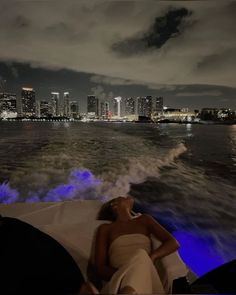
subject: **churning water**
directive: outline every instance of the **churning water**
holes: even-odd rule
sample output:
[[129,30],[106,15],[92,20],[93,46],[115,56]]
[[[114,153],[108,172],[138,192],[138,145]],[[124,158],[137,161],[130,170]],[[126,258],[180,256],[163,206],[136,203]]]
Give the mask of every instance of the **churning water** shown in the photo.
[[210,125],[150,124],[120,123],[79,123],[47,122],[0,122],[0,202],[7,203],[17,202],[54,201],[69,199],[106,199],[129,193],[135,197],[136,209],[147,211],[157,218],[159,222],[169,229],[181,243],[180,253],[184,260],[196,273],[200,275],[225,262],[236,258],[236,195],[235,191],[236,175],[236,126]]

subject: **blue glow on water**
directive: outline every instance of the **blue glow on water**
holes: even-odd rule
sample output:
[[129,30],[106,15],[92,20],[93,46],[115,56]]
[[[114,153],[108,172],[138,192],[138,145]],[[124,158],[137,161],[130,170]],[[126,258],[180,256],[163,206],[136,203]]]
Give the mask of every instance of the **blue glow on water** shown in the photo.
[[46,196],[42,197],[42,201],[49,202],[54,202],[67,200],[78,199],[101,199],[97,192],[97,188],[100,183],[100,181],[94,177],[94,176],[89,170],[85,170],[75,169],[70,174],[68,178],[67,183],[63,184],[59,184],[57,187],[53,188],[47,192]]
[[82,181],[80,180],[87,181],[91,181],[92,177],[92,174],[87,170],[82,171],[80,170],[73,170],[70,175],[70,176],[75,178],[78,181]]
[[102,201],[106,201],[106,197],[99,195],[97,187],[102,183],[97,179],[94,176],[89,170],[85,169],[73,169],[70,174],[66,182],[59,184],[48,191],[47,191],[42,194],[42,188],[38,188],[38,191],[34,192],[30,192],[28,196],[25,199],[19,198],[19,194],[17,190],[11,188],[9,183],[4,183],[0,185],[0,203],[6,204],[10,204],[18,201],[22,202],[23,201],[28,203],[43,202],[55,202],[68,200],[79,199],[99,199]]
[[58,185],[58,186],[50,190],[47,194],[43,199],[43,201],[48,202],[55,202],[64,200],[69,199],[73,199],[74,194],[76,189],[75,186],[74,186],[70,184],[61,184],[63,185]]
[[201,276],[204,274],[221,265],[225,262],[219,253],[217,253],[215,242],[212,237],[202,237],[198,233],[184,232],[180,231],[176,231],[172,233],[177,240],[180,244],[180,247],[178,251],[183,260],[191,269],[197,276]]
[[27,203],[35,203],[40,202],[40,200],[39,196],[35,195],[33,195],[29,197],[24,201]]
[[9,183],[3,183],[1,184],[0,185],[0,203],[6,204],[10,204],[16,202],[18,198],[19,194],[17,191],[17,190],[10,188],[10,187]]

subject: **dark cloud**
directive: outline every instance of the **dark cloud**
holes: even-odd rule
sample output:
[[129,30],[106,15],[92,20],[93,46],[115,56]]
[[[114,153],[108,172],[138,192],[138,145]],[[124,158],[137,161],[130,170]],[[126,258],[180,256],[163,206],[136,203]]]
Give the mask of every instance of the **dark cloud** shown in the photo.
[[177,9],[169,9],[164,16],[156,17],[154,23],[148,31],[147,33],[137,34],[139,35],[113,44],[112,46],[112,50],[124,56],[129,56],[137,54],[144,53],[146,50],[155,48],[158,49],[160,48],[171,38],[177,37],[181,32],[181,27],[183,31],[184,26],[181,26],[186,18],[193,13],[185,8],[179,8]]
[[[165,105],[178,108],[184,107],[188,107],[192,109],[206,107],[230,107],[236,110],[235,88],[207,85],[180,85],[142,84],[129,80],[117,79],[113,79],[103,76],[95,76],[91,74],[87,74],[80,72],[65,70],[56,71],[37,68],[33,68],[26,64],[4,63],[0,63],[0,75],[4,81],[2,81],[3,90],[15,92],[19,98],[21,95],[21,87],[26,86],[35,88],[36,94],[36,99],[40,100],[45,99],[49,99],[51,90],[60,92],[69,91],[72,100],[79,100],[80,112],[85,112],[87,108],[86,99],[89,94],[97,95],[99,99],[111,101],[114,97],[119,96],[126,97],[133,96],[133,97],[150,95],[155,96],[163,96]],[[17,72],[18,78],[16,79],[12,71],[13,67]],[[0,78],[0,90],[1,88],[1,77]]]
[[12,25],[18,29],[24,29],[30,26],[30,21],[25,17],[21,15],[17,15],[13,21]]
[[[114,89],[105,90],[105,92],[113,91],[119,97],[122,88],[129,94],[128,87],[137,89],[136,93],[145,88],[144,94],[148,90],[161,91],[174,89],[178,85],[210,85],[235,87],[236,66],[236,22],[236,8],[235,1],[147,1],[72,0],[68,1],[64,0],[55,1],[47,0],[0,0],[0,62],[16,62],[30,65],[34,70],[41,69],[60,71],[65,70],[78,72],[81,79],[81,72],[93,77],[91,83],[95,82],[99,85],[105,83],[106,87],[117,87],[118,94]],[[9,70],[9,77],[15,80],[26,82],[32,78],[26,72],[22,72],[20,67],[19,71]],[[63,79],[67,81],[67,76],[59,79],[58,85]],[[91,88],[91,84],[84,92],[88,93]],[[55,79],[50,75],[54,85]],[[5,77],[1,71],[0,76]],[[111,50],[112,43],[114,48]]]
[[200,74],[201,73],[205,71],[209,71],[209,69],[212,71],[220,71],[224,69],[226,65],[227,65],[233,68],[234,66],[235,68],[234,60],[236,52],[236,51],[235,47],[234,49],[228,49],[220,53],[216,54],[209,55],[204,57],[198,64],[197,62],[197,70]]

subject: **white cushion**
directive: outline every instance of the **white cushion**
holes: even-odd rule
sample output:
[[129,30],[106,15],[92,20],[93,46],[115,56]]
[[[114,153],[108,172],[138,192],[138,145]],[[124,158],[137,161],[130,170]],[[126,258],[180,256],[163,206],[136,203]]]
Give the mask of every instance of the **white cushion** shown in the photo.
[[[172,293],[172,284],[175,279],[186,276],[189,270],[188,269],[186,265],[181,258],[178,253],[178,251],[176,251],[160,259],[155,262],[155,265],[157,269],[164,288],[167,294],[168,293]],[[162,243],[153,236],[151,237],[152,241],[152,245],[154,249],[159,248]]]
[[19,203],[8,205],[0,205],[0,212],[3,216],[16,217],[37,227],[38,226],[56,224],[78,223],[87,220],[95,220],[98,211],[101,206],[101,201],[97,200],[79,200],[77,201],[72,201],[40,203]]

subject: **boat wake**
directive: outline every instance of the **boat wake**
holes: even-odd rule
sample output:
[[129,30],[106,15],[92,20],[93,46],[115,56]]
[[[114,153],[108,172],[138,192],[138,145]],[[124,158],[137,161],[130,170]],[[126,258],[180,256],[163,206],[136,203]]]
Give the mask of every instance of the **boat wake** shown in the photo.
[[[149,176],[159,177],[161,169],[172,164],[180,155],[186,151],[186,147],[181,143],[169,151],[167,155],[160,156],[154,155],[152,158],[143,156],[137,160],[137,158],[129,159],[128,164],[117,170],[110,171],[97,177],[92,174],[92,172],[87,169],[72,169],[70,172],[66,182],[57,185],[51,188],[45,186],[47,175],[43,175],[37,172],[32,175],[32,180],[34,183],[35,190],[28,192],[27,196],[22,196],[16,188],[12,188],[10,183],[4,183],[0,185],[0,203],[10,204],[16,202],[51,202],[78,199],[85,200],[94,199],[107,200],[122,195],[126,195],[130,190],[131,184],[143,183]],[[28,177],[27,181],[22,180],[24,184],[31,183],[30,179]],[[38,177],[38,188],[37,185],[37,175]]]

